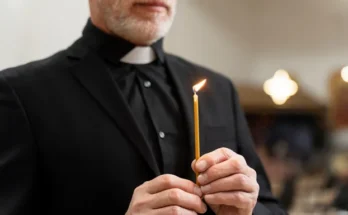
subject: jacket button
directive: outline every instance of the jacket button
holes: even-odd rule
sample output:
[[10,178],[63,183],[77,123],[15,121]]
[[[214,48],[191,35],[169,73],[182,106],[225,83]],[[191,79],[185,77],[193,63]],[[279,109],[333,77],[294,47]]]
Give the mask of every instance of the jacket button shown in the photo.
[[160,138],[164,139],[165,137],[165,133],[161,131],[160,133],[159,131],[159,134]]
[[149,81],[145,81],[144,84],[145,87],[147,88],[151,87],[151,82]]

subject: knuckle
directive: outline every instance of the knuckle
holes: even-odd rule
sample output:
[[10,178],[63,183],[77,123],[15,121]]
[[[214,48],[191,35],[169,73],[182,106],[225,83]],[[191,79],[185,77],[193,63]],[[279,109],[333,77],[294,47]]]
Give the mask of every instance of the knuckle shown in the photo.
[[163,175],[162,180],[162,182],[165,186],[170,187],[173,185],[174,181],[173,177],[172,176],[167,174],[168,175]]
[[256,187],[256,191],[258,197],[258,195],[260,190],[260,186],[256,181],[256,186],[255,184]]
[[223,147],[221,148],[220,149],[221,154],[227,158],[230,158],[232,153],[231,154],[231,150],[229,148]]
[[148,205],[148,204],[151,200],[151,197],[150,199],[149,196],[144,195],[146,196],[137,196],[136,198],[134,195],[130,204],[130,211],[132,211],[131,215],[132,214],[141,214]]
[[257,199],[255,198],[250,197],[243,193],[239,193],[237,198],[239,199],[237,200],[239,203],[241,208],[248,209],[253,208],[255,207],[257,203]]
[[257,172],[252,168],[250,168],[251,176],[255,177],[256,179],[257,175]]
[[139,211],[140,213],[147,204],[148,204],[146,200],[145,199],[141,199],[139,200],[135,202],[134,201],[133,207],[133,211],[138,213]]
[[237,202],[239,202],[241,204],[245,203],[244,202],[244,196],[242,192],[238,192],[235,197]]
[[178,206],[172,206],[170,209],[170,214],[173,215],[181,215],[182,213],[182,211],[180,207]]
[[246,163],[246,161],[244,157],[245,156],[239,155],[237,156],[238,160],[240,160],[241,163]]
[[146,186],[146,184],[145,183],[148,183],[146,182],[142,185],[137,187],[136,187],[133,192],[133,195],[137,195],[137,194],[142,192],[144,186]]
[[237,171],[240,172],[242,169],[242,164],[240,160],[238,159],[233,159],[231,163],[232,163],[232,167]]
[[242,188],[243,186],[243,188],[248,186],[249,184],[249,178],[247,176],[240,174],[238,178],[239,183]]
[[221,152],[223,152],[224,153],[229,151],[230,150],[226,147],[222,147],[221,149],[220,147]]
[[171,203],[178,203],[180,201],[181,197],[181,193],[179,189],[173,189],[169,191],[168,194],[168,198]]
[[133,193],[133,197],[134,195],[138,195],[142,193],[145,193],[147,188],[150,186],[151,186],[151,182],[149,181],[145,181],[144,183],[134,189]]
[[147,186],[151,183],[149,181],[145,181],[141,186],[138,187],[141,187]]

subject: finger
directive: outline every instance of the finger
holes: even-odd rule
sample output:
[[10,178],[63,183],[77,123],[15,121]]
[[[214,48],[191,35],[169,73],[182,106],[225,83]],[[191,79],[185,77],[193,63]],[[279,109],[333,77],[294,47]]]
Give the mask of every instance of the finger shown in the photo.
[[257,173],[254,169],[250,168],[249,167],[248,174],[247,175],[252,178],[255,179],[257,179]]
[[216,164],[224,161],[236,154],[236,153],[229,149],[225,148],[221,148],[206,154],[201,157],[197,161],[194,169],[199,172],[203,172],[205,171],[212,166]]
[[241,192],[238,191],[234,192],[222,192],[214,194],[209,194],[204,196],[204,198],[207,204],[218,205],[226,205],[236,207],[240,209],[245,209],[254,208],[257,202],[257,196],[253,194],[249,193]]
[[203,194],[212,194],[221,192],[234,191],[239,191],[251,193],[257,191],[257,184],[256,180],[242,174],[235,174],[230,176],[216,180],[211,183],[201,187]]
[[166,190],[174,188],[177,188],[187,192],[193,194],[200,196],[202,196],[202,193],[200,189],[196,184],[189,180],[180,178],[174,175],[172,175],[166,174],[168,175],[163,175],[156,178],[151,181],[147,182],[146,187],[146,191],[151,194],[153,194]]
[[172,215],[179,215],[177,214],[184,215],[197,215],[197,213],[193,211],[182,208],[178,206],[170,206],[168,207],[157,209],[153,211],[153,215],[161,215],[165,214]]
[[169,206],[179,206],[186,209],[190,210],[195,211],[198,213],[205,213],[207,209],[206,205],[203,202],[200,197],[194,194],[188,193],[184,191],[177,188],[173,188],[175,189],[171,189],[163,191],[152,196],[152,200],[150,204],[150,208],[157,209]]
[[200,185],[204,185],[216,180],[222,178],[235,174],[241,173],[246,175],[250,174],[249,172],[249,168],[245,160],[242,156],[238,155],[234,155],[233,157],[220,163],[214,165],[204,172],[199,175],[197,179]]
[[194,172],[196,172],[195,165],[197,160],[196,159],[192,161],[191,166],[191,167]]

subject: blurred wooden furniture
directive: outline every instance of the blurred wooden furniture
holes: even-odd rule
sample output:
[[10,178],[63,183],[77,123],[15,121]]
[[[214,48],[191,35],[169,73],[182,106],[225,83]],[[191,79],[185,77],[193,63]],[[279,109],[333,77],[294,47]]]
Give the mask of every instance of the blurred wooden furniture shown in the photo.
[[343,80],[341,76],[341,69],[342,68],[338,69],[331,75],[329,83],[329,102],[330,106],[329,111],[329,116],[330,126],[332,130],[336,130],[344,128],[348,128],[348,83],[344,81]]
[[[257,128],[269,126],[276,117],[281,115],[310,117],[315,119],[318,128],[322,131],[327,131],[327,110],[326,106],[317,101],[300,87],[298,92],[294,96],[290,97],[286,103],[282,105],[276,105],[272,100],[263,90],[262,86],[260,86],[249,84],[241,83],[236,85],[239,95],[240,102],[244,110],[254,137],[255,143],[258,144],[263,142],[263,131]],[[318,143],[320,149],[323,143]],[[317,138],[319,139],[324,138],[324,136]]]
[[239,94],[241,104],[247,114],[275,113],[280,113],[284,112],[291,113],[299,113],[316,114],[322,116],[326,114],[326,107],[318,102],[314,99],[307,93],[300,88],[297,94],[289,98],[289,100],[283,105],[276,105],[272,100],[263,90],[262,86],[257,86],[249,84],[238,84],[237,87]]

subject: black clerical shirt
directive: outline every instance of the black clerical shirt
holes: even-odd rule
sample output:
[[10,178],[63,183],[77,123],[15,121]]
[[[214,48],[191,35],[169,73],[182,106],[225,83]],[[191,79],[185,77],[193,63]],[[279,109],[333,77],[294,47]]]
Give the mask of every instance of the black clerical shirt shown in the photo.
[[141,130],[162,174],[174,174],[180,177],[186,177],[190,167],[189,154],[189,146],[184,124],[183,116],[180,105],[177,98],[176,91],[173,86],[170,76],[165,65],[164,52],[162,46],[162,39],[151,46],[156,54],[156,60],[148,64],[131,64],[120,62],[121,58],[134,48],[134,45],[120,38],[105,34],[90,23],[89,22],[83,33],[85,39],[85,43],[102,58],[110,70],[111,77],[123,95],[125,101],[128,105],[140,129]]

